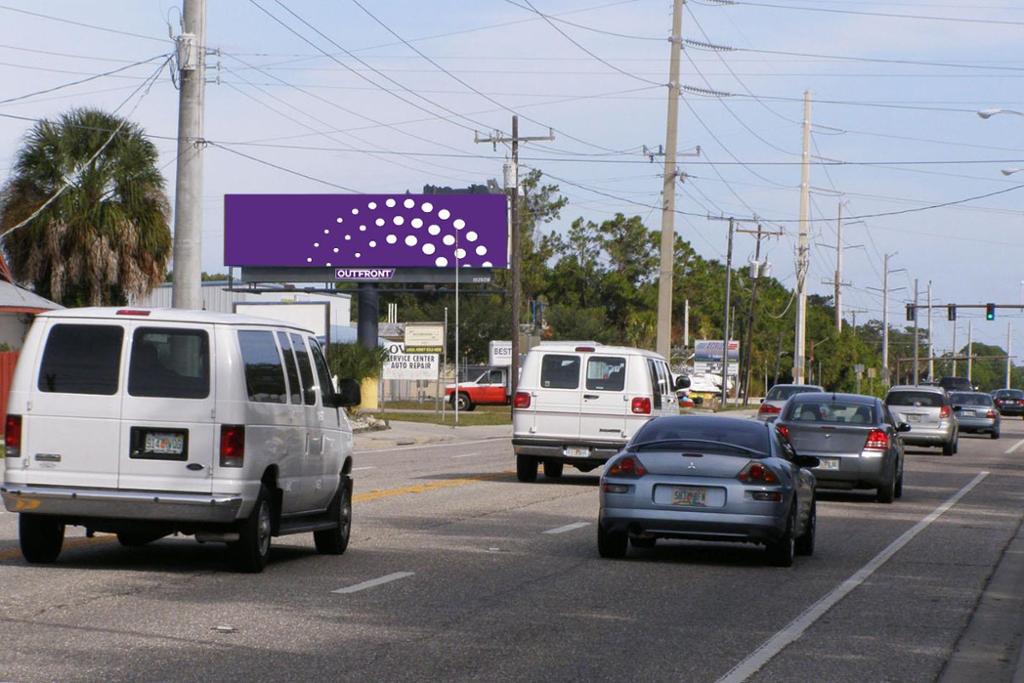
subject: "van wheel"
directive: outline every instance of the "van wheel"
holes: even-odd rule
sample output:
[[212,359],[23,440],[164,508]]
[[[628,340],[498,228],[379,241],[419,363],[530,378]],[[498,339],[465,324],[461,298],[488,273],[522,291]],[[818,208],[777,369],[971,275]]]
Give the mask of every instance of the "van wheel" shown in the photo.
[[537,474],[538,464],[536,458],[526,455],[517,455],[516,460],[516,468],[518,481],[526,483],[535,482],[537,478]]
[[562,477],[564,467],[564,463],[560,461],[545,460],[543,464],[544,477],[553,479]]
[[314,540],[317,551],[321,554],[340,555],[344,553],[347,548],[350,536],[352,519],[352,479],[347,476],[342,476],[339,487],[328,509],[328,515],[332,521],[337,521],[337,526],[331,529],[314,532]]
[[57,518],[46,516],[21,513],[19,517],[19,539],[21,552],[26,561],[33,564],[46,564],[53,563],[61,552],[65,529],[65,525]]
[[121,532],[117,534],[117,539],[120,545],[127,547],[140,547],[164,537],[166,534],[160,533],[128,532]]
[[266,565],[269,555],[273,522],[273,510],[269,492],[265,485],[261,485],[258,497],[250,516],[242,522],[239,528],[240,540],[227,545],[231,562],[236,571],[251,573],[260,573]]
[[458,410],[467,412],[472,411],[475,407],[467,393],[459,393],[456,400]]

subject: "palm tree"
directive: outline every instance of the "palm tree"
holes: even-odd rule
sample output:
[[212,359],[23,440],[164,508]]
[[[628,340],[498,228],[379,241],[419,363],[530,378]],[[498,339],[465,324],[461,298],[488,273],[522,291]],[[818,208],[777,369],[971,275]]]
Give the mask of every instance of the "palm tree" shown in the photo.
[[[0,192],[0,231],[15,279],[33,284],[37,293],[67,306],[124,304],[130,295],[142,295],[162,282],[171,252],[170,211],[163,177],[156,165],[158,152],[139,126],[108,113],[91,109],[76,109],[60,116],[56,121],[42,120],[32,128],[16,158],[12,176]],[[11,233],[7,232],[38,210],[67,183],[67,188],[27,224]]]

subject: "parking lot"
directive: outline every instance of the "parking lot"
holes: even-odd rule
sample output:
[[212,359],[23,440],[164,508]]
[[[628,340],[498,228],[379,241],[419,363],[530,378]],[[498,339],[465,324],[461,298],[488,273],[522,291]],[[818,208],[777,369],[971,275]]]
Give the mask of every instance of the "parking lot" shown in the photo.
[[[563,480],[517,484],[509,439],[494,437],[366,450],[372,439],[357,441],[355,520],[352,543],[344,557],[318,556],[308,534],[277,539],[265,573],[245,576],[224,570],[223,546],[171,538],[137,549],[123,548],[107,534],[87,539],[75,528],[57,565],[29,567],[19,556],[16,515],[0,512],[0,617],[6,626],[0,670],[5,680],[174,680],[320,678],[347,680],[518,680],[557,679],[716,680],[731,673],[731,680],[935,680],[944,670],[1021,518],[1024,421],[1006,420],[1001,441],[964,436],[958,456],[944,457],[936,450],[908,450],[905,496],[891,506],[875,503],[870,493],[820,493],[817,551],[788,570],[765,566],[760,547],[665,542],[650,550],[631,549],[627,561],[601,560],[596,552],[597,477],[568,470]],[[1002,631],[987,645],[1017,648],[1016,634]],[[963,643],[961,657],[974,656]]]

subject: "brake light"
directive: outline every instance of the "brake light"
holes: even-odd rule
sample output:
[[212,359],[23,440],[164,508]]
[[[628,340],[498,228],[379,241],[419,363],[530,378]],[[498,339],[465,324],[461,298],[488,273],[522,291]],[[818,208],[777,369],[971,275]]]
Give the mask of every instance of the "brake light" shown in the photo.
[[579,346],[575,348],[575,352],[579,352],[583,353],[594,352],[596,347],[589,346]]
[[779,479],[775,472],[768,467],[756,461],[750,461],[737,476],[740,481],[746,483],[754,483],[773,484],[778,483]]
[[777,414],[781,413],[781,407],[766,403],[762,403],[758,411],[760,415],[771,414]]
[[986,418],[992,419],[996,417],[997,417],[996,411],[992,409],[989,409],[986,414]]
[[940,419],[945,419],[951,417],[952,413],[951,407],[947,405],[943,405],[940,410]]
[[245,434],[245,429],[244,425],[221,425],[220,452],[220,458],[219,462],[221,467],[233,467],[238,468],[243,466],[244,458]]
[[634,414],[651,414],[652,408],[652,403],[650,397],[636,397],[632,399],[631,406],[631,412]]
[[777,425],[776,429],[779,435],[786,440],[789,441],[790,437],[790,431],[786,425]]
[[647,472],[639,459],[633,456],[625,456],[612,464],[606,474],[611,476],[640,477],[644,476]]
[[10,415],[6,415],[4,436],[6,456],[12,458],[20,456],[22,429],[22,417],[18,415]]
[[514,397],[514,408],[521,409],[529,408],[531,404],[531,396],[528,392],[518,391]]
[[147,310],[133,309],[119,309],[116,314],[126,316],[149,316],[151,312]]
[[864,450],[881,451],[886,451],[889,447],[889,440],[888,436],[883,430],[877,429],[873,429],[868,435]]

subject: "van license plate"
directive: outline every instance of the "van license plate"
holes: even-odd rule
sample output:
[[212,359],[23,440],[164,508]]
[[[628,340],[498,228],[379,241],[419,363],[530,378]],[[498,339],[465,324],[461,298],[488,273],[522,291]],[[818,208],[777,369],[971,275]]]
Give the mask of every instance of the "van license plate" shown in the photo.
[[153,432],[148,432],[145,437],[145,451],[156,454],[179,455],[183,454],[184,442],[184,436],[180,434]]
[[590,456],[590,447],[576,447],[568,446],[564,448],[563,452],[566,457],[571,457],[586,458]]

